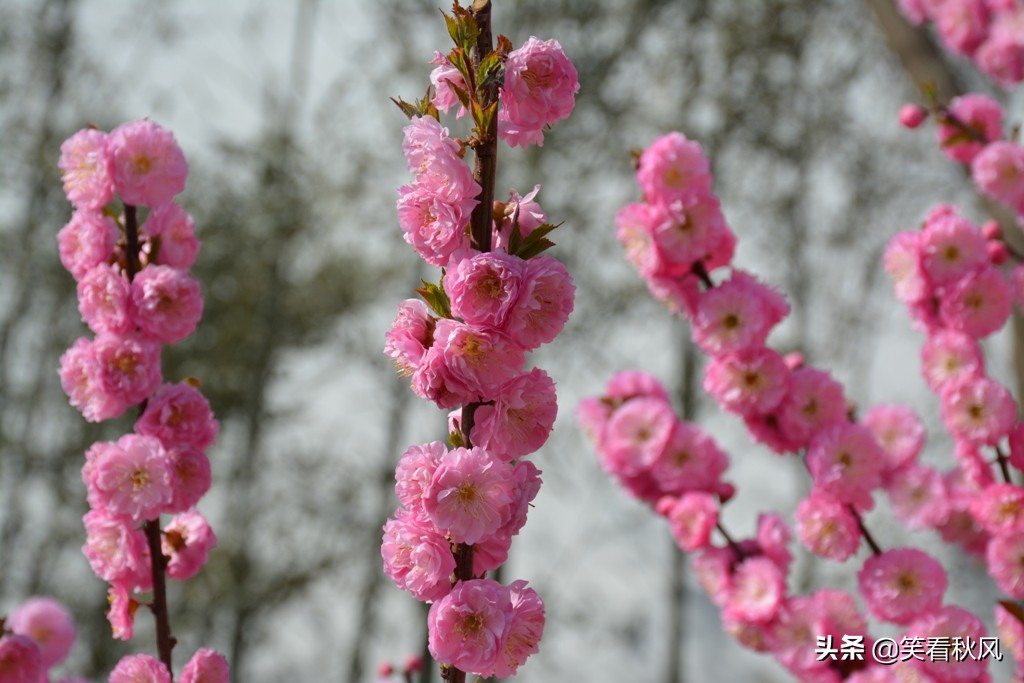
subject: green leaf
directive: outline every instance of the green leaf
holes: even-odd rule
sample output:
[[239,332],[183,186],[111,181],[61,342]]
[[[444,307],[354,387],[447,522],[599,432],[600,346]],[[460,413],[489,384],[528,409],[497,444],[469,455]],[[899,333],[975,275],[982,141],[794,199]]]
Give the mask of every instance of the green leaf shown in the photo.
[[503,80],[503,71],[504,57],[495,50],[485,57],[476,68],[476,80],[479,87],[485,89],[493,85],[500,85]]
[[449,443],[452,448],[456,448],[465,447],[466,444],[460,431],[453,431],[449,433],[448,440]]
[[518,254],[519,257],[525,260],[532,258],[555,246],[555,243],[544,238],[532,242],[528,245],[524,244]]
[[482,139],[486,139],[490,133],[494,131],[494,125],[499,102],[496,101],[483,110],[474,102],[474,119],[477,124],[477,136]]
[[513,43],[508,37],[500,33],[497,38],[495,52],[505,56],[513,50]]
[[410,119],[417,116],[430,116],[439,120],[439,112],[433,104],[431,91],[429,85],[425,96],[414,103],[409,103],[402,99],[390,98],[402,111]]
[[455,45],[469,51],[474,46],[479,34],[479,28],[472,14],[456,4],[453,8],[453,16],[445,15],[445,20],[449,34]]
[[475,72],[470,54],[468,50],[460,48],[454,48],[448,55],[449,62],[458,70],[470,92],[475,91]]
[[414,105],[407,102],[401,98],[396,99],[394,98],[390,98],[393,103],[400,108],[405,115],[410,119],[417,115],[418,115],[417,107]]
[[425,301],[434,313],[443,318],[452,318],[450,301],[441,284],[430,283],[424,280],[422,282],[424,286],[415,290]]
[[472,103],[471,103],[469,94],[462,88],[448,80],[448,84],[450,88],[456,95],[462,105],[468,110],[474,107]]
[[949,147],[961,144],[968,143],[977,142],[976,138],[967,132],[965,131],[959,131],[942,141],[941,145],[944,147]]
[[564,223],[557,224],[544,224],[539,226],[529,233],[516,248],[512,248],[510,238],[510,245],[509,252],[525,260],[527,260],[539,254],[556,245],[551,241],[545,238],[547,235]]

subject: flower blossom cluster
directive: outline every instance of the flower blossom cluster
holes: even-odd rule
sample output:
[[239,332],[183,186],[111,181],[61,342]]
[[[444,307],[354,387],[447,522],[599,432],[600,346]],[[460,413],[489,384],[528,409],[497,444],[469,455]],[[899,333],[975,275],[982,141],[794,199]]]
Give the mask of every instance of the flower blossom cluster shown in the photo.
[[[907,525],[926,524],[955,533],[965,522],[939,509],[978,487],[968,479],[947,477],[916,463],[924,443],[924,426],[914,413],[903,406],[875,406],[855,420],[841,385],[825,372],[805,365],[798,353],[783,356],[766,344],[771,331],[788,313],[788,305],[776,291],[734,266],[726,276],[715,271],[730,264],[734,242],[711,192],[710,166],[697,144],[674,132],[659,139],[640,155],[637,176],[645,200],[621,209],[617,218],[619,240],[654,294],[690,321],[694,343],[708,356],[703,386],[722,408],[742,418],[753,438],[778,453],[802,454],[813,486],[796,511],[796,534],[804,547],[825,558],[842,562],[854,557],[864,540],[873,552],[858,571],[858,590],[868,615],[906,629],[901,638],[983,636],[984,624],[970,612],[942,602],[948,581],[941,564],[913,547],[881,551],[865,529],[861,515],[873,507],[873,491],[884,488]],[[599,398],[584,400],[577,414],[596,446],[602,464],[626,489],[666,518],[679,548],[696,554],[692,563],[701,584],[721,610],[725,628],[744,645],[771,654],[801,681],[884,681],[889,673],[923,681],[990,680],[983,661],[907,662],[885,669],[871,659],[847,661],[816,657],[816,637],[862,637],[868,654],[874,641],[853,594],[824,589],[811,596],[787,595],[789,526],[775,514],[761,514],[755,539],[734,541],[720,524],[719,509],[736,495],[732,486],[721,481],[728,459],[697,427],[675,419],[665,390],[653,377],[636,372],[616,375]],[[927,254],[933,284],[905,286],[927,300],[940,287],[966,291],[943,313],[936,302],[927,321],[947,321],[963,337],[965,328],[986,335],[1002,324],[1009,305],[992,283],[990,250],[975,227],[981,242],[967,247],[959,219],[949,211],[934,218],[956,224],[937,227]],[[950,398],[943,418],[980,444],[1013,426],[1015,409],[992,384]],[[711,220],[677,221],[668,241],[663,221],[667,206],[683,204],[694,195],[715,208]],[[967,505],[964,515],[986,516],[1006,532],[1014,528],[1013,502],[991,499],[986,511]],[[718,546],[711,537],[717,527],[727,543]],[[974,277],[985,278],[982,288],[962,280]],[[923,479],[939,491],[915,488]]]
[[950,51],[969,59],[986,75],[1004,87],[1010,88],[1024,79],[1024,6],[1015,0],[899,0],[899,6],[904,16],[916,26],[931,21],[945,47]]
[[[937,107],[934,112],[937,123],[937,138],[941,150],[947,157],[968,167],[972,180],[980,192],[1014,211],[1020,224],[1024,227],[1024,147],[1011,136],[1004,137],[1003,109],[998,102],[983,94],[969,93],[955,98],[945,107]],[[919,127],[927,116],[926,110],[918,105],[907,104],[900,112],[901,123],[911,129]],[[1005,249],[995,240],[991,246],[993,259],[999,263],[1006,258]]]
[[[188,272],[199,250],[192,219],[173,199],[185,186],[188,165],[172,133],[149,120],[124,124],[108,134],[94,129],[80,130],[63,143],[59,162],[66,194],[75,211],[58,236],[61,261],[78,283],[79,311],[95,336],[79,338],[61,358],[60,380],[71,402],[89,422],[116,418],[135,405],[140,408],[133,432],[111,442],[97,442],[87,450],[82,471],[90,509],[84,518],[86,541],[83,550],[97,576],[109,583],[109,619],[115,639],[132,639],[139,594],[153,590],[155,571],[183,581],[199,572],[216,540],[213,530],[195,506],[210,487],[210,464],[205,451],[217,439],[218,423],[194,380],[166,383],[161,372],[161,345],[177,343],[194,332],[204,308],[199,284]],[[143,525],[155,525],[155,538],[148,539]],[[160,530],[161,515],[172,516]],[[148,210],[139,226],[139,209]]]
[[[438,441],[409,447],[397,462],[395,491],[401,506],[384,526],[382,554],[385,572],[398,586],[431,605],[428,620],[430,653],[439,663],[479,676],[511,677],[538,647],[545,621],[543,601],[523,580],[504,585],[483,576],[506,561],[513,536],[518,534],[541,484],[539,469],[527,458],[546,442],[558,413],[554,381],[543,369],[527,367],[527,353],[556,338],[573,310],[575,288],[563,263],[540,252],[552,245],[543,238],[554,228],[536,199],[539,186],[525,196],[511,190],[508,202],[495,202],[482,224],[491,246],[481,248],[471,222],[486,178],[475,176],[463,156],[473,142],[453,138],[438,116],[459,106],[458,117],[472,111],[480,138],[490,134],[514,146],[542,145],[544,130],[571,112],[578,83],[575,69],[556,41],[532,38],[515,51],[503,36],[498,43],[508,45],[486,58],[501,84],[489,126],[481,117],[483,94],[467,88],[466,51],[458,47],[449,55],[435,54],[432,93],[410,117],[402,145],[413,182],[399,189],[398,217],[405,239],[425,262],[443,269],[441,281],[418,290],[424,298],[404,300],[386,337],[384,352],[410,381],[413,393],[449,412],[450,446]],[[476,31],[475,18],[456,5],[456,20],[468,31]]]
[[[1006,325],[1019,286],[1020,265],[1008,277],[998,266],[1006,256],[995,224],[978,227],[946,205],[939,205],[925,219],[920,230],[897,233],[887,247],[884,259],[899,298],[904,302],[915,323],[927,336],[921,351],[922,371],[929,386],[939,397],[942,422],[953,439],[958,468],[946,474],[921,466],[915,467],[894,493],[894,507],[910,526],[936,528],[947,541],[957,543],[970,553],[985,557],[989,571],[1001,589],[1014,598],[1024,598],[1024,489],[1008,480],[1009,468],[1024,469],[1024,423],[1018,421],[1018,405],[1008,389],[987,374],[980,341]],[[993,454],[1003,473],[1002,482],[996,479],[986,453]]]
[[[39,596],[28,599],[16,608],[7,619],[0,619],[0,683],[36,683],[50,680],[51,670],[61,664],[68,656],[78,633],[72,616],[62,604],[53,598]],[[82,679],[64,678],[58,683],[77,683]]]

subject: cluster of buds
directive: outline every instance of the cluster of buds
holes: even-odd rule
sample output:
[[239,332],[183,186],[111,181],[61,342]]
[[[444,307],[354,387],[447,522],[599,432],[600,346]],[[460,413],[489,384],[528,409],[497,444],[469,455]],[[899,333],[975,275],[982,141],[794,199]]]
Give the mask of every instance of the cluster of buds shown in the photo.
[[[80,337],[61,358],[60,379],[71,403],[91,423],[116,418],[135,405],[140,411],[133,431],[114,442],[98,442],[88,449],[82,471],[91,510],[85,515],[86,542],[83,550],[97,576],[110,584],[108,616],[115,639],[132,639],[139,594],[152,592],[163,662],[145,654],[124,659],[110,681],[170,681],[170,629],[161,635],[160,619],[166,620],[165,575],[181,581],[199,572],[217,538],[196,505],[211,485],[211,467],[205,451],[215,440],[219,427],[195,380],[164,384],[161,369],[161,345],[177,343],[193,333],[204,309],[199,284],[187,273],[199,250],[191,217],[172,200],[184,189],[188,166],[173,134],[148,120],[124,124],[109,134],[90,128],[77,132],[62,144],[60,162],[66,195],[76,210],[59,235],[61,261],[76,280],[80,314],[96,337]],[[227,681],[227,666],[221,655],[201,649],[178,680]],[[161,515],[173,516],[161,529]],[[140,209],[147,211],[140,226]]]
[[[558,412],[554,380],[540,368],[526,370],[526,354],[558,336],[573,309],[574,283],[562,263],[542,253],[554,245],[545,237],[554,229],[536,199],[539,186],[524,197],[512,190],[508,202],[493,202],[497,140],[524,147],[542,143],[545,129],[571,113],[578,86],[576,71],[556,41],[531,38],[517,50],[504,35],[490,46],[490,4],[477,2],[471,12],[456,3],[446,23],[456,47],[446,55],[437,53],[427,95],[417,103],[397,102],[412,121],[405,131],[403,148],[414,182],[399,189],[398,216],[405,239],[427,263],[442,268],[441,280],[417,290],[422,298],[403,301],[386,339],[385,350],[416,394],[449,412],[449,445],[438,441],[408,448],[396,469],[396,493],[401,506],[385,525],[382,552],[385,573],[400,587],[431,606],[428,621],[430,651],[451,681],[464,672],[485,676],[510,677],[538,647],[545,621],[541,597],[522,580],[503,585],[485,576],[506,561],[513,536],[518,534],[541,484],[539,468],[525,458],[545,444]],[[470,116],[474,129],[467,139],[452,138],[439,116],[458,107],[456,117]],[[474,150],[475,170],[463,159],[468,148]]]
[[948,50],[971,60],[981,71],[1004,87],[1011,87],[1024,79],[1024,6],[1017,0],[899,0],[899,6],[904,16],[916,26],[932,21],[942,42]]

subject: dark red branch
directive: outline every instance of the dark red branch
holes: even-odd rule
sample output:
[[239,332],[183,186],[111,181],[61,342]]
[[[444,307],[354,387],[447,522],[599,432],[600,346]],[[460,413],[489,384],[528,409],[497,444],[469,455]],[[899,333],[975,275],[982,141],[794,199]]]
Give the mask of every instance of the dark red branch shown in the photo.
[[875,555],[881,555],[882,551],[880,547],[873,538],[863,521],[859,511],[851,504],[846,505],[857,522],[858,527],[861,532],[863,537]]
[[153,613],[156,625],[157,646],[159,657],[173,679],[172,650],[177,641],[171,635],[166,593],[166,582],[165,578],[166,564],[166,559],[162,552],[161,535],[159,520],[146,520],[144,529],[150,553],[153,582],[153,598],[150,608]]

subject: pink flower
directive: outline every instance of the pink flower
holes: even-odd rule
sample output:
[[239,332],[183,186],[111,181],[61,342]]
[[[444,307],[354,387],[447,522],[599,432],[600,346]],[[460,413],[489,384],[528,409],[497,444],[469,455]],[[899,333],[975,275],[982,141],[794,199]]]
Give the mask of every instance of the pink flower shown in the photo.
[[9,617],[6,626],[13,633],[31,638],[40,648],[42,666],[47,669],[63,661],[69,654],[76,636],[76,628],[70,612],[58,601],[47,597],[34,597],[23,602]]
[[919,417],[909,408],[899,405],[877,405],[865,412],[859,422],[869,429],[881,447],[884,457],[882,478],[888,480],[892,473],[915,461],[923,447],[925,439],[925,428]]
[[155,207],[165,203],[184,190],[188,166],[183,154],[171,132],[150,121],[137,121],[120,125],[110,133],[108,144],[113,160],[113,176],[115,188],[126,204]]
[[508,589],[510,594],[512,610],[503,638],[499,655],[495,661],[493,675],[499,679],[514,676],[519,667],[523,665],[530,655],[538,651],[545,624],[545,610],[544,605],[538,594],[531,588],[526,587],[527,582],[519,580],[512,583]]
[[945,387],[941,395],[941,415],[945,427],[954,438],[978,445],[994,445],[1009,433],[1016,421],[1017,406],[1009,391],[996,381],[986,377],[978,377]]
[[114,415],[108,417],[117,417],[128,406],[140,403],[151,395],[161,384],[160,355],[160,348],[159,344],[136,335],[121,337],[107,333],[100,333],[91,346],[98,366],[98,383],[100,391],[113,402],[125,406]]
[[826,372],[810,367],[796,369],[791,373],[789,391],[776,412],[779,429],[789,441],[803,448],[816,434],[833,425],[847,421],[847,404],[842,385],[837,382]]
[[680,495],[688,491],[698,491],[715,492],[722,475],[728,467],[728,457],[718,446],[713,439],[695,425],[685,422],[676,421],[667,441],[650,465],[650,474],[662,494]]
[[950,50],[968,56],[972,55],[989,33],[989,15],[983,0],[943,0],[935,20],[938,31],[944,43]]
[[796,510],[796,522],[798,535],[802,543],[814,553],[826,558],[842,562],[855,554],[860,543],[861,533],[853,514],[847,507],[832,496],[821,492],[812,492],[810,496],[801,501]]
[[151,338],[163,344],[174,344],[189,336],[195,329],[202,315],[203,301],[198,282],[183,271],[168,266],[152,265],[144,268],[131,283],[131,297],[136,321],[141,332]]
[[191,216],[179,206],[171,201],[152,208],[140,229],[142,234],[148,237],[145,247],[150,262],[183,270],[189,269],[196,260],[200,247],[200,243],[195,236],[194,222]]
[[481,448],[456,448],[443,456],[424,495],[424,508],[431,520],[439,529],[446,530],[453,543],[474,544],[497,530],[508,520],[513,500],[512,486],[513,468]]
[[82,336],[61,357],[59,370],[62,387],[69,398],[70,404],[81,412],[88,422],[98,422],[121,415],[129,405],[121,396],[112,395],[105,391],[101,383],[101,370],[93,341]]
[[995,620],[997,632],[1004,651],[1008,651],[1019,669],[1024,661],[1024,625],[1012,611],[1008,610],[1002,603],[997,603],[995,607]]
[[568,117],[574,108],[576,94],[579,90],[578,73],[556,40],[541,41],[531,36],[523,46],[509,53],[505,66],[504,82],[499,92],[502,105],[498,115],[498,136],[511,146],[526,147],[533,143],[543,147],[544,128]]
[[[433,345],[424,358],[439,354],[446,372],[443,379],[446,390],[461,397],[456,403],[467,403],[481,398],[490,399],[496,396],[499,387],[515,377],[520,371],[525,362],[524,350],[504,333],[490,328],[475,327],[447,319],[440,319],[436,325]],[[417,377],[423,368],[421,367],[414,376],[414,387]],[[438,403],[439,407],[445,408],[454,406]]]
[[412,445],[404,452],[398,462],[395,475],[396,481],[395,488],[396,496],[404,507],[411,512],[423,511],[423,498],[437,468],[447,451],[445,444],[439,441],[434,441],[424,445]]
[[605,389],[604,396],[605,400],[617,404],[636,398],[642,397],[657,398],[668,404],[670,400],[668,392],[657,378],[651,374],[639,371],[621,371],[612,376]]
[[510,537],[518,534],[526,522],[529,509],[531,503],[538,493],[542,482],[540,477],[541,471],[531,462],[527,460],[521,460],[515,463],[513,473],[513,499],[508,520],[498,532]]
[[615,411],[607,425],[603,446],[599,455],[603,469],[616,476],[633,476],[649,468],[661,455],[668,443],[677,422],[671,406],[663,399],[641,397],[629,401]]
[[99,264],[88,271],[79,281],[77,287],[79,310],[83,320],[95,333],[108,332],[118,335],[124,335],[135,329],[135,321],[129,311],[130,286],[126,276],[117,267],[106,264]]
[[919,105],[913,104],[906,104],[899,110],[899,120],[902,125],[909,129],[915,129],[921,126],[927,117],[927,111]]
[[457,87],[468,93],[468,89],[461,74],[442,53],[436,51],[432,62],[436,67],[430,74],[429,78],[435,90],[434,95],[431,100],[432,104],[440,111],[447,113],[455,106],[459,106],[456,117],[460,118],[465,115],[466,109],[461,104],[452,86]]
[[654,244],[659,253],[659,259],[665,270],[658,275],[684,276],[691,271],[695,262],[702,262],[708,272],[715,267],[707,263],[728,228],[717,197],[709,191],[692,193],[685,199],[666,206],[656,205],[655,220],[652,233]]
[[667,498],[664,505],[659,503],[659,513],[668,519],[673,537],[681,550],[691,552],[707,546],[710,541],[710,535],[718,520],[718,501],[714,495],[699,491],[688,491],[679,498]]
[[950,510],[947,491],[944,478],[938,470],[914,463],[904,467],[892,475],[886,483],[886,488],[894,514],[908,529],[915,530],[938,526],[946,520]]
[[689,140],[680,132],[672,132],[656,139],[640,156],[637,174],[637,181],[643,191],[646,201],[665,206],[677,201],[685,200],[697,193],[711,193],[712,181],[709,162],[698,142]]
[[922,234],[918,232],[905,232],[897,232],[890,240],[883,255],[884,268],[893,281],[896,295],[900,300],[908,304],[925,300],[931,294],[931,286],[926,277],[922,263]]
[[972,161],[971,171],[974,181],[987,195],[1013,208],[1019,213],[1024,213],[1024,147],[1009,141],[995,141],[985,147]]
[[939,308],[941,319],[947,327],[963,332],[975,338],[985,337],[1000,329],[1008,318],[1012,308],[1013,295],[1007,280],[998,269],[991,265],[987,265],[958,281],[946,291]]
[[884,456],[872,433],[863,425],[846,423],[836,425],[818,434],[810,443],[806,457],[806,464],[816,487],[824,493],[835,496],[840,502],[852,504],[861,509],[870,509],[872,505],[871,491],[880,486]]
[[[509,201],[504,204],[503,218],[499,225],[496,220],[492,243],[493,250],[507,250],[513,230],[513,224],[517,225],[521,236],[526,237],[534,230],[548,221],[547,215],[535,199],[541,187],[538,183],[527,196],[522,196],[515,190],[510,190]],[[496,203],[496,210],[500,204]]]
[[[977,617],[962,608],[949,605],[925,613],[913,621],[906,634],[908,638],[919,638],[926,643],[931,639],[942,639],[937,642],[977,643],[986,634],[985,627]],[[986,672],[988,665],[987,660],[977,657],[972,657],[961,651],[961,657],[950,656],[948,661],[937,660],[933,661],[926,657],[921,661],[914,662],[920,669],[940,682],[983,682],[989,680]]]
[[1016,599],[1024,599],[1024,535],[1018,534],[991,537],[986,552],[986,558],[990,575],[994,578],[1000,589],[1008,595]]
[[969,164],[984,147],[988,143],[1002,138],[1002,108],[996,101],[984,95],[972,93],[953,98],[948,111],[980,137],[984,140],[980,142],[969,137],[957,126],[941,122],[938,128],[938,137],[942,151],[949,157],[964,164]]
[[96,211],[80,210],[74,213],[69,222],[57,233],[61,263],[76,280],[80,279],[92,268],[107,261],[113,256],[119,233],[117,225],[112,219]]
[[634,265],[643,277],[648,278],[662,271],[665,267],[660,250],[655,247],[654,231],[661,221],[663,214],[658,207],[645,203],[630,203],[621,208],[615,216],[616,236],[625,253],[626,258]]
[[107,147],[108,135],[102,131],[87,128],[78,131],[62,143],[60,159],[58,165],[62,173],[64,191],[69,201],[77,208],[98,210],[111,201],[113,194],[111,158]]
[[725,410],[743,415],[769,413],[781,403],[789,388],[789,371],[780,355],[767,347],[713,357],[706,367],[703,388],[714,397]]
[[400,187],[397,207],[399,222],[404,238],[427,263],[440,267],[446,267],[451,256],[457,250],[468,247],[468,239],[465,233],[474,206],[478,203],[475,198],[480,189],[475,186],[475,191],[452,195],[448,190],[448,183],[435,173],[418,178],[413,184]]
[[1021,36],[1024,23],[1024,13],[1018,12],[1001,15],[997,17],[987,40],[979,47],[974,56],[977,65],[986,74],[1005,88],[1010,88],[1024,79],[1024,40]]
[[154,394],[148,400],[145,411],[135,424],[135,433],[157,437],[167,449],[177,446],[188,446],[201,451],[211,445],[216,439],[219,427],[218,423],[214,418],[208,401],[198,389],[185,382],[174,384],[165,384]]
[[513,537],[507,533],[502,528],[473,546],[473,573],[477,576],[483,576],[486,572],[496,569],[507,561]]
[[927,19],[931,18],[927,8],[928,5],[926,0],[899,0],[898,3],[899,8],[904,17],[911,23],[915,25],[919,25]]
[[796,671],[810,669],[819,664],[815,652],[818,635],[822,634],[822,615],[816,600],[810,596],[792,596],[784,599],[766,633],[766,645],[779,662],[791,670]]
[[877,618],[904,626],[917,618],[941,606],[948,583],[945,571],[940,563],[928,554],[914,548],[899,548],[868,557],[858,574],[859,589],[866,602],[869,612]]
[[200,450],[187,446],[180,446],[168,449],[167,456],[171,473],[172,501],[163,511],[169,513],[182,512],[196,505],[202,496],[206,494],[211,485],[211,467],[208,457]]
[[151,585],[151,568],[147,542],[142,531],[127,521],[124,517],[116,516],[105,510],[89,510],[83,518],[86,534],[86,542],[82,549],[93,570],[99,578],[109,582],[121,582],[131,587],[137,587],[141,590],[148,590]]
[[421,601],[430,602],[438,600],[445,596],[451,588],[451,577],[456,567],[450,544],[425,515],[400,509],[385,523],[381,551],[385,573],[398,587],[408,591]]
[[499,388],[494,405],[483,405],[476,410],[473,434],[474,442],[505,460],[510,460],[530,454],[541,448],[551,432],[557,413],[557,403],[554,381],[542,370],[536,368],[527,373],[520,375]]
[[134,635],[134,616],[139,604],[133,597],[130,585],[123,581],[114,581],[108,591],[108,601],[110,606],[106,615],[112,630],[113,638],[126,641],[132,639]]
[[156,658],[147,654],[140,654],[123,657],[110,675],[109,683],[172,683],[170,674],[165,666]]
[[499,664],[506,635],[514,618],[510,590],[492,580],[484,579],[458,582],[447,595],[433,604],[428,615],[428,647],[434,659],[466,672],[486,677],[491,676]]
[[723,612],[723,617],[758,623],[768,623],[776,614],[785,596],[785,578],[779,568],[768,557],[756,556],[741,561],[733,573],[731,588]]
[[772,560],[785,576],[792,561],[792,556],[788,549],[788,545],[791,540],[791,530],[780,514],[774,513],[761,513],[758,517],[757,533],[756,542],[764,556]]
[[926,277],[935,285],[946,285],[960,279],[988,262],[988,256],[985,238],[974,224],[958,215],[942,215],[926,222],[920,244],[922,264]]
[[503,326],[519,296],[520,289],[527,267],[523,259],[500,252],[487,252],[461,259],[446,271],[443,284],[451,302],[451,310],[453,315],[468,324],[501,328]]
[[450,174],[445,171],[453,171],[450,182],[467,187],[472,182],[471,173],[459,157],[459,143],[450,138],[448,129],[442,126],[439,121],[431,116],[414,117],[403,131],[403,152],[406,158],[409,172],[419,176],[425,174],[436,173],[443,176]]
[[730,280],[701,294],[692,321],[694,342],[708,355],[717,355],[763,346],[771,330],[790,310],[782,296],[742,271],[734,271]]
[[42,662],[40,649],[36,642],[26,636],[16,635],[0,636],[0,683],[34,683],[42,679],[46,670]]
[[404,376],[412,375],[418,367],[428,348],[432,345],[434,328],[437,320],[430,315],[427,305],[420,299],[407,299],[399,304],[399,310],[390,330],[385,335],[386,341],[383,353],[393,359],[400,374]]
[[91,456],[83,470],[83,478],[87,486],[89,505],[95,509],[104,509],[115,515],[123,515],[136,522],[156,518],[172,500],[171,471],[167,455],[159,441],[152,437],[129,434],[124,436],[116,443],[96,444],[90,452]]
[[709,544],[693,557],[692,565],[697,581],[716,605],[722,607],[726,604],[732,585],[732,577],[731,568],[737,560],[736,553],[729,547],[717,547]]
[[505,330],[518,346],[528,351],[552,341],[561,332],[574,308],[575,285],[565,266],[556,259],[542,255],[526,261],[524,274],[518,297],[508,314]]
[[969,508],[977,523],[986,531],[994,536],[1003,536],[1024,533],[1024,489],[1010,483],[995,483],[985,488],[983,492],[972,501]]
[[192,577],[205,565],[210,551],[217,543],[217,539],[212,529],[202,514],[194,509],[177,515],[164,527],[162,537],[162,552],[168,560],[166,569],[168,577],[179,580],[186,580]]
[[181,672],[178,683],[228,683],[230,679],[230,668],[226,658],[217,651],[207,648],[201,648],[193,656],[184,667]]
[[984,375],[984,359],[977,341],[968,335],[951,330],[937,332],[929,337],[923,345],[921,355],[922,371],[926,381],[932,390],[941,393],[945,387]]

